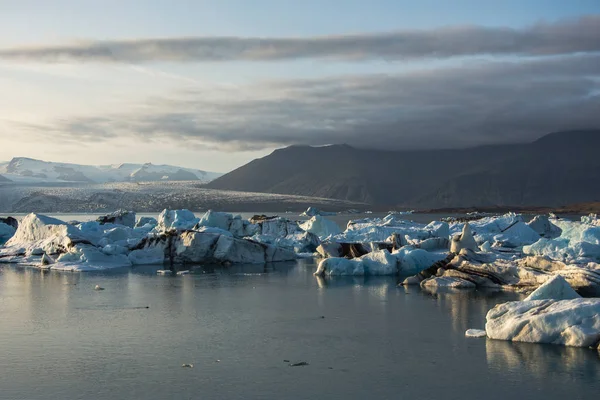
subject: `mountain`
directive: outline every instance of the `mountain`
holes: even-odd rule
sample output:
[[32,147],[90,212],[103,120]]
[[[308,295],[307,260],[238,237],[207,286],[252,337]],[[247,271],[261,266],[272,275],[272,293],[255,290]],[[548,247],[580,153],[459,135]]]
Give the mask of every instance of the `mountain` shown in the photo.
[[600,129],[552,133],[532,143],[488,146],[454,150],[389,151],[360,149],[344,145],[337,145],[321,147],[295,146],[277,150],[263,158],[255,160],[209,183],[208,188],[324,197],[368,203],[379,206],[423,208],[486,206],[552,206],[600,200],[600,158],[597,153],[600,146]]
[[49,162],[21,157],[17,157],[8,162],[0,163],[0,182],[7,179],[16,183],[53,183],[66,182],[93,183],[147,181],[172,181],[195,180],[206,183],[223,174],[167,165],[137,164],[104,165],[96,166]]

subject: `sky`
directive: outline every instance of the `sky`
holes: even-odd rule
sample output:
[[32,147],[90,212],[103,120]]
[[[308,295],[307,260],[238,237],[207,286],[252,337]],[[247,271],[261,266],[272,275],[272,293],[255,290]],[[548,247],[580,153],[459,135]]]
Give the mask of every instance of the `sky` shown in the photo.
[[103,0],[0,0],[0,162],[17,156],[86,164],[114,164],[132,162],[179,165],[224,173],[278,148],[295,144],[317,146],[344,143],[359,147],[389,149],[449,148],[531,141],[553,131],[600,127],[600,0],[455,1],[355,0]]

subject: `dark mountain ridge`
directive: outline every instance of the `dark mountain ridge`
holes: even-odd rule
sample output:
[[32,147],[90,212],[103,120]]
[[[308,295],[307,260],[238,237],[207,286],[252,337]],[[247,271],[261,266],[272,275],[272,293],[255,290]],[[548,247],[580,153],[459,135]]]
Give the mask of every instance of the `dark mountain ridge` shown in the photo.
[[396,151],[359,149],[346,145],[337,145],[321,147],[293,146],[277,150],[265,157],[253,161],[209,183],[207,188],[314,196],[362,202],[380,206],[423,208],[486,206],[552,206],[600,200],[600,158],[597,153],[600,148],[600,130],[581,130],[549,134],[531,143],[506,145],[496,145],[454,150],[409,150]]

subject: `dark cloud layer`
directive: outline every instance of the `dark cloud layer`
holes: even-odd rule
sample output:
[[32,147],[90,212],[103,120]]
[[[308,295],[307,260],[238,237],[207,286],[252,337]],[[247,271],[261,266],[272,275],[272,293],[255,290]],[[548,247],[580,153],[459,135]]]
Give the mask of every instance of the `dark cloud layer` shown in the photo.
[[373,75],[343,76],[304,80],[271,81],[212,93],[190,91],[161,99],[149,99],[150,106],[135,112],[65,119],[52,126],[41,127],[37,130],[60,140],[74,140],[92,142],[133,136],[143,140],[180,142],[182,146],[198,145],[239,150],[252,150],[296,144],[317,145],[344,143],[366,147],[388,149],[419,148],[454,148],[488,144],[530,141],[553,131],[600,127],[600,54],[548,57],[522,62],[485,62],[462,67],[421,70],[394,75]]
[[552,23],[542,23],[521,29],[472,26],[451,27],[427,30],[408,30],[388,33],[298,38],[194,37],[107,41],[99,41],[59,46],[24,47],[0,50],[0,60],[55,62],[82,62],[137,63],[159,61],[186,62],[257,61],[289,60],[306,58],[348,60],[392,60],[465,56],[488,54],[497,55],[553,55],[600,51],[600,15],[590,15],[579,18]]

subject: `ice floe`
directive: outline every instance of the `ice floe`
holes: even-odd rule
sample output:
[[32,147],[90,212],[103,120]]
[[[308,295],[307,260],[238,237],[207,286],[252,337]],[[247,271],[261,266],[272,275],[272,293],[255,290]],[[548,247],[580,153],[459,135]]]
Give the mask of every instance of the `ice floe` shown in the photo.
[[570,300],[554,300],[550,299],[542,300],[508,302],[498,305],[489,311],[486,317],[486,333],[489,338],[503,340],[536,343],[542,343],[580,347],[596,347],[600,340],[600,298],[578,298]]

